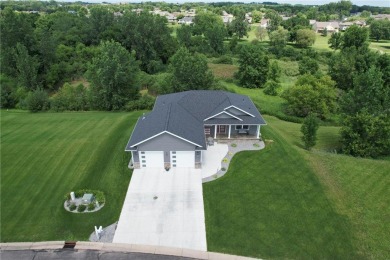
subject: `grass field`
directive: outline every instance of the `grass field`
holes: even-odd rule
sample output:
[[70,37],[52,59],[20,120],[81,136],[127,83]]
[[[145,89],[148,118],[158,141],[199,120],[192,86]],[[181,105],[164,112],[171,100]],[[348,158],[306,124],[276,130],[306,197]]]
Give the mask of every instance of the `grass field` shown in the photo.
[[383,53],[390,53],[390,40],[381,40],[377,42],[375,41],[371,41],[370,44],[370,48],[375,49],[373,50],[378,50]]
[[208,63],[208,66],[212,72],[214,76],[218,79],[226,80],[229,79],[233,79],[234,77],[234,73],[238,71],[238,67],[236,65],[228,64],[218,64]]
[[[266,258],[286,259],[390,259],[390,240],[388,233],[390,226],[388,219],[390,215],[390,177],[389,173],[390,161],[355,158],[334,153],[339,147],[339,127],[331,126],[323,126],[319,128],[317,144],[310,153],[302,148],[300,125],[280,120],[274,117],[265,116],[268,126],[262,128],[263,138],[274,140],[261,152],[243,152],[234,157],[228,172],[223,178],[204,185],[207,237],[209,250]],[[271,104],[278,104],[273,100],[262,96],[259,90],[250,90],[231,86],[233,90],[250,96],[259,107],[262,103],[268,110]]]
[[[91,112],[69,113],[44,113],[32,114],[27,112],[9,111],[2,110],[1,116],[1,241],[31,241],[72,239],[85,241],[94,229],[94,225],[109,225],[118,220],[130,178],[131,174],[127,167],[129,154],[124,152],[124,147],[130,135],[139,113],[109,113]],[[85,214],[77,214],[66,212],[63,207],[64,195],[68,192],[84,188],[102,190],[106,196],[106,204],[100,212]]]
[[[318,143],[311,152],[304,150],[300,138],[300,124],[291,123],[269,116],[265,116],[268,126],[262,128],[263,137],[268,140],[266,148],[262,151],[238,153],[233,159],[228,172],[224,177],[204,185],[204,196],[208,249],[214,251],[273,259],[390,259],[389,222],[390,206],[390,160],[376,160],[356,158],[333,153],[339,146],[339,128],[334,126],[321,126],[318,132]],[[25,112],[2,110],[1,118],[1,241],[86,240],[95,225],[108,225],[118,220],[131,174],[127,167],[129,156],[123,150],[137,118],[142,113],[107,113],[99,112],[43,113],[33,114]],[[83,188],[102,190],[106,195],[107,203],[101,211],[90,214],[75,214],[66,212],[63,208],[64,193]],[[262,96],[259,90],[242,89],[233,84],[228,86],[236,92],[249,95],[257,105],[276,111],[281,104],[276,97]]]
[[321,184],[313,171],[298,152],[294,149],[290,143],[280,135],[275,133],[273,125],[262,128],[264,137],[273,141],[265,150],[256,152],[243,152],[237,155],[233,159],[227,175],[222,178],[204,185],[204,190],[206,222],[206,231],[209,250],[263,258],[298,259],[352,259],[357,257],[356,250],[352,245],[353,235],[351,231],[351,225],[347,218],[337,213],[325,193]]

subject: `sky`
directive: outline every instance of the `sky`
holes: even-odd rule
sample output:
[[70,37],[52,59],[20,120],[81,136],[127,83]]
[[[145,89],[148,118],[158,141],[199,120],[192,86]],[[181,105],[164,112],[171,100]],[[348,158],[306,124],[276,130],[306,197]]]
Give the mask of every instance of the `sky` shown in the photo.
[[[338,0],[193,0],[187,1],[183,0],[166,0],[165,1],[171,3],[196,2],[260,2],[260,3],[264,1],[281,3],[296,4],[319,5],[326,4],[332,2],[338,2]],[[390,0],[352,0],[351,2],[356,5],[360,6],[364,5],[377,6],[386,7],[390,7]],[[106,0],[82,0],[86,2],[96,3],[105,1],[106,2],[113,2],[111,3],[122,2],[128,3],[135,2],[144,2],[151,1],[153,2],[165,0]]]

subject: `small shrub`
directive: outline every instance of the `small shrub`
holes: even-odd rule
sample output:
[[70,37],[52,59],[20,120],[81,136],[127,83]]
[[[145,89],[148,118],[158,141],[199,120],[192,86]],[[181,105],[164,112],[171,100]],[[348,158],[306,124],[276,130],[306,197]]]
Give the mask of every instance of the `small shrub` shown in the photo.
[[222,169],[221,167],[221,171],[226,171],[226,168],[223,167]]
[[280,84],[276,82],[273,80],[268,80],[264,86],[265,87],[263,92],[267,95],[276,96],[277,96],[277,89],[280,88]]
[[237,144],[233,143],[232,142],[231,147],[237,147]]
[[261,146],[257,143],[254,143],[253,145],[254,147],[258,147]]
[[222,55],[213,62],[215,64],[233,64],[233,60],[231,56],[227,55]]
[[64,195],[64,200],[67,201],[71,199],[70,193],[68,193]]
[[227,157],[226,159],[225,157],[223,160],[224,163],[227,163],[228,161]]
[[77,209],[78,212],[84,212],[87,206],[82,204],[78,206]]
[[69,210],[72,211],[76,210],[77,206],[75,204],[71,204],[69,207]]
[[95,203],[92,203],[88,204],[88,208],[87,206],[88,211],[90,211],[94,210],[96,206]]

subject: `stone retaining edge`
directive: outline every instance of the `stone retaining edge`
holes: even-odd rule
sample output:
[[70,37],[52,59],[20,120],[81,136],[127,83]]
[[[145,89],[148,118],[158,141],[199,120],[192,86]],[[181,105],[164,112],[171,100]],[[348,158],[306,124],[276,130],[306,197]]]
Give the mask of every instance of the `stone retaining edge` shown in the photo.
[[[177,256],[209,260],[249,260],[254,258],[211,252],[194,250],[182,248],[175,248],[159,246],[130,244],[113,243],[89,242],[77,241],[74,249],[79,250],[95,250],[109,252],[122,252],[141,253],[161,255],[166,255]],[[46,249],[50,250],[63,249],[65,241],[44,241],[42,242],[22,242],[0,243],[0,250],[41,250]]]

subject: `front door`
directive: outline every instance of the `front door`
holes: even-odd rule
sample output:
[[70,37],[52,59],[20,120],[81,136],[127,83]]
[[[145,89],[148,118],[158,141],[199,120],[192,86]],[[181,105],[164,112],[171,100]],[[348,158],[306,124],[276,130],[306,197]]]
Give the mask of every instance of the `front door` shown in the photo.
[[217,133],[221,134],[225,134],[226,132],[226,126],[224,125],[218,125],[217,128]]

